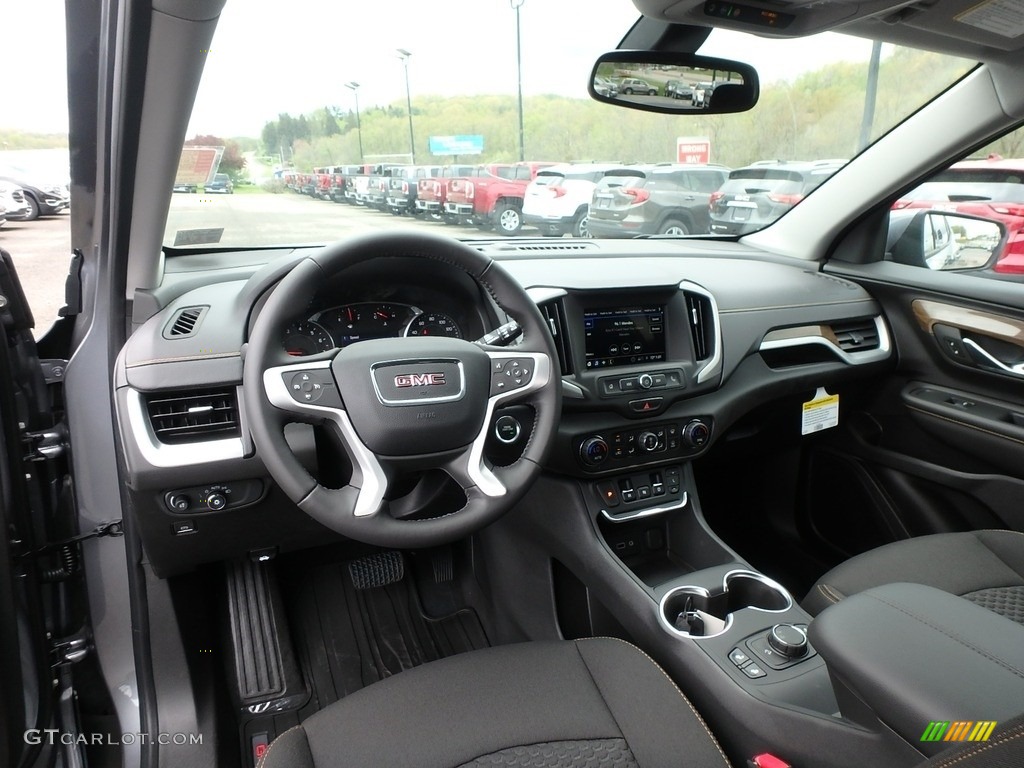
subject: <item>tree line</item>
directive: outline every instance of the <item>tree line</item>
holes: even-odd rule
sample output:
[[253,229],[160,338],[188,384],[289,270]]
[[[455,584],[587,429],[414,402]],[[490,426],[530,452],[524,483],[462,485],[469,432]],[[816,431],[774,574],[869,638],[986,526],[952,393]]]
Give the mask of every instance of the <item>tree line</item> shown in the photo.
[[[525,153],[528,159],[558,161],[674,162],[677,136],[707,136],[712,142],[712,162],[738,167],[757,160],[847,158],[857,153],[868,63],[839,62],[802,75],[790,82],[762,83],[759,105],[749,112],[731,115],[696,115],[683,118],[624,109],[586,99],[547,95],[524,98]],[[440,135],[477,134],[484,136],[484,154],[476,158],[462,157],[458,161],[511,162],[518,158],[517,104],[514,95],[442,97],[424,95],[412,99],[417,162],[444,163],[455,158],[431,156],[427,138]],[[263,153],[300,169],[360,162],[356,115],[325,107],[299,117],[283,114],[263,126],[261,140]],[[877,138],[971,67],[969,62],[901,48],[881,62],[871,139]],[[366,163],[397,158],[409,152],[409,132],[404,102],[365,109],[360,114],[363,154]]]

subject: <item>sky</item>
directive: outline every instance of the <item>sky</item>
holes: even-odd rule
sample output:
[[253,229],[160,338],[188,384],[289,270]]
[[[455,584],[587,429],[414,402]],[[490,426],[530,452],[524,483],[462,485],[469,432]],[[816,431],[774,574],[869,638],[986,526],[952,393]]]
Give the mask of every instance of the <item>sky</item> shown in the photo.
[[[409,50],[408,81],[413,100],[430,95],[516,93],[516,16],[508,0],[394,0],[356,4],[348,0],[228,0],[207,60],[188,135],[258,136],[264,124],[284,111],[296,116],[327,105],[346,111],[354,107],[353,94],[344,84],[356,80],[360,109],[405,101],[405,71],[396,49]],[[583,97],[594,58],[615,46],[639,15],[630,3],[620,0],[525,0],[520,8],[523,94],[554,94]],[[7,4],[0,34],[0,47],[8,61],[39,62],[42,51],[47,66],[31,65],[31,77],[6,77],[0,108],[0,127],[50,133],[67,132],[63,0],[33,0]],[[764,83],[787,78],[830,61],[868,58],[870,42],[840,37],[810,38],[780,54],[778,41],[748,37],[741,46],[716,32],[700,53],[742,58],[757,67]]]

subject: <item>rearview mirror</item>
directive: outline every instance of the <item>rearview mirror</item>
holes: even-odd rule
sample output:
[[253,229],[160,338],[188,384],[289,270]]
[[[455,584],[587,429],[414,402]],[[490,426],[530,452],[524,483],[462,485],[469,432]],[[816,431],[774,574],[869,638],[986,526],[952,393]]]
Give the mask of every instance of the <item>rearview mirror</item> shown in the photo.
[[682,53],[643,51],[615,51],[601,55],[594,68],[588,90],[596,100],[629,108],[663,113],[700,115],[740,112],[751,109],[759,98],[759,85],[756,71],[749,65],[734,61]]
[[940,271],[975,269],[987,267],[1002,247],[1005,235],[1005,226],[994,220],[959,213],[920,209],[905,209],[890,212],[889,230],[886,259]]

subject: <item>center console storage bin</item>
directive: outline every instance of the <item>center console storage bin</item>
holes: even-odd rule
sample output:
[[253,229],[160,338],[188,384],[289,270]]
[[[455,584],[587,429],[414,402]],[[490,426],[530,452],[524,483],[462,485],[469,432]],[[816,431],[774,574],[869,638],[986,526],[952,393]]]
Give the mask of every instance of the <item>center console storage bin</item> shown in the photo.
[[903,583],[874,588],[847,598],[823,611],[810,625],[809,638],[828,665],[843,716],[872,729],[882,724],[927,756],[935,754],[951,746],[947,741],[921,741],[932,721],[1006,721],[1021,713],[1024,703],[1024,627],[967,600],[927,586]]

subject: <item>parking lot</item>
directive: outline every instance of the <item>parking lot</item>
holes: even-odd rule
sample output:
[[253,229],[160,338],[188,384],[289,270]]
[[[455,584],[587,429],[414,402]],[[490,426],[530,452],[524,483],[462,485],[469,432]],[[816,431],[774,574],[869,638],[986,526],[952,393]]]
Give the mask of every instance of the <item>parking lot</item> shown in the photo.
[[55,216],[43,217],[31,222],[9,221],[0,229],[0,247],[11,254],[36,321],[36,338],[40,337],[57,318],[58,311],[64,304],[64,285],[71,257],[70,230],[70,212],[64,212]]
[[[325,243],[361,232],[391,229],[397,226],[424,228],[458,237],[497,236],[474,227],[447,226],[440,222],[390,214],[362,207],[319,200],[292,192],[278,194],[238,193],[230,195],[174,194],[170,211],[168,231],[177,233],[180,240],[197,242],[204,230],[214,236],[223,228],[218,245],[235,246],[261,244]],[[525,230],[524,234],[539,234],[534,230]],[[195,237],[182,232],[198,233]]]
[[[469,226],[447,226],[440,222],[390,214],[353,206],[321,201],[289,192],[281,194],[252,193],[217,196],[178,194],[173,196],[169,219],[171,232],[206,230],[215,232],[224,228],[218,244],[224,246],[293,243],[325,243],[361,232],[403,227],[409,227],[465,238],[498,236]],[[11,253],[36,320],[36,337],[40,337],[56,319],[58,310],[64,305],[64,285],[70,259],[70,213],[65,213],[28,222],[10,221],[0,229],[0,247]],[[537,230],[525,229],[523,235],[536,236]]]

